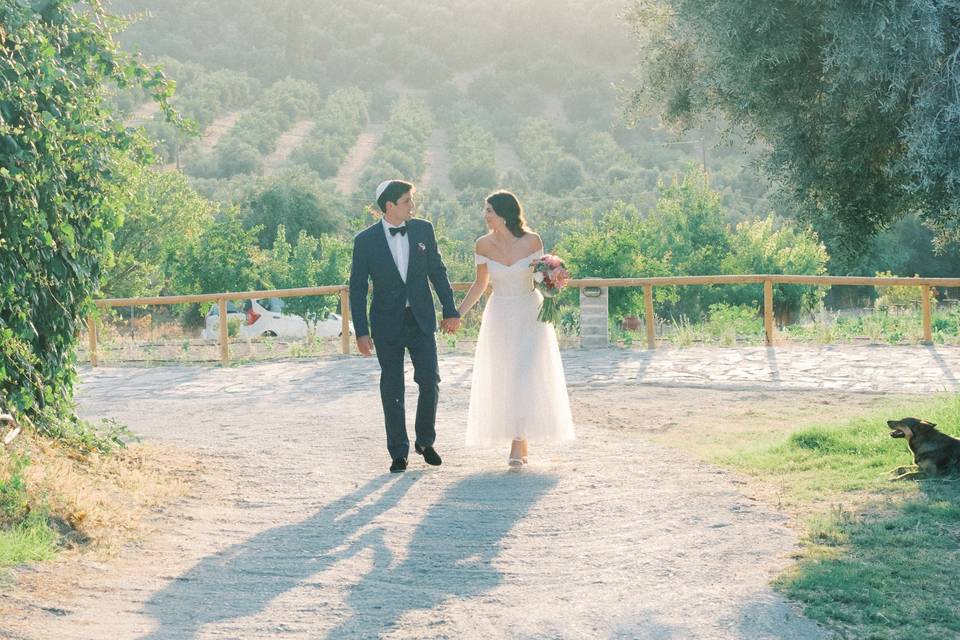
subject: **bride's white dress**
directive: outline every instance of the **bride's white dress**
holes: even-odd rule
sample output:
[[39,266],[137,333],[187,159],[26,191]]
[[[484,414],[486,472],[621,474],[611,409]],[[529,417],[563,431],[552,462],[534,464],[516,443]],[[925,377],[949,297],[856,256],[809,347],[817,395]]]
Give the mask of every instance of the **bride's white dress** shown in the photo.
[[532,262],[544,254],[538,251],[510,265],[505,265],[476,254],[476,264],[486,263],[493,292],[485,306],[476,346],[466,440],[468,446],[498,445],[517,438],[526,438],[534,443],[569,441],[575,437],[564,374],[554,327],[537,319],[543,296],[534,289]]

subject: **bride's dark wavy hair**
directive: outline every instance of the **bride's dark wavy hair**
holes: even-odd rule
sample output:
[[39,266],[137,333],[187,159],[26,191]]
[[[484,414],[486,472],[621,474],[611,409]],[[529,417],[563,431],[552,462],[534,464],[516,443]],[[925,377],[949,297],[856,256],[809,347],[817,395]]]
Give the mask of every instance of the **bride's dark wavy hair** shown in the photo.
[[505,220],[508,230],[516,237],[522,237],[525,233],[529,231],[524,215],[523,209],[516,196],[508,191],[502,190],[490,194],[485,200],[491,207],[497,215]]

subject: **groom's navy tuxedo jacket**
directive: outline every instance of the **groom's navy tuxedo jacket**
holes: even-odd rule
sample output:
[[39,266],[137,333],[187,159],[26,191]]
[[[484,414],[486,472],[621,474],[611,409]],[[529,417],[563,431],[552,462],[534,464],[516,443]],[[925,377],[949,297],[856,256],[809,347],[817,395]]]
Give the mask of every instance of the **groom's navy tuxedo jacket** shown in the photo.
[[[433,334],[437,327],[433,299],[428,282],[432,283],[442,306],[444,319],[459,317],[446,271],[438,250],[433,226],[427,220],[411,219],[406,222],[409,255],[406,283],[401,276],[391,253],[381,220],[358,234],[354,239],[353,258],[350,279],[350,309],[357,338],[367,335],[384,338],[396,337],[402,332],[404,314],[407,300],[419,326],[424,333]],[[367,317],[367,296],[370,280],[373,286],[369,323]]]

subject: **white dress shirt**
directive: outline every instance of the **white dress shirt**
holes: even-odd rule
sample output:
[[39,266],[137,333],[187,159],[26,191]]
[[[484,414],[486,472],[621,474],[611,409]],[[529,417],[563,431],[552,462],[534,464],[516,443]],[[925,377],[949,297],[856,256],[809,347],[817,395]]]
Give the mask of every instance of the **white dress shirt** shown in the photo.
[[[409,236],[409,227],[406,234],[390,234],[389,228],[395,228],[399,225],[393,225],[383,218],[382,222],[388,245],[392,256],[403,281],[406,282],[410,251]],[[411,306],[408,299],[405,306]]]
[[384,218],[382,221],[388,245],[395,263],[402,278],[406,283],[407,272],[410,252],[408,235],[399,233],[395,234],[390,233],[388,229],[406,225],[392,225]]

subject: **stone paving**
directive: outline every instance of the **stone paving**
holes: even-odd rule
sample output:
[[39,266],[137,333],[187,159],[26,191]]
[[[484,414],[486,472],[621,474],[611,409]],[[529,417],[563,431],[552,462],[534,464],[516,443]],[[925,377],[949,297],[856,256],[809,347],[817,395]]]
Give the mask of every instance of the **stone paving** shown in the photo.
[[[662,349],[643,351],[615,348],[593,349],[566,349],[561,352],[569,388],[635,385],[698,387],[717,389],[756,389],[823,390],[869,393],[921,394],[960,391],[960,346],[825,345],[815,346]],[[116,389],[102,383],[112,377],[128,399],[152,397],[159,387],[186,397],[200,397],[212,393],[240,394],[248,398],[268,394],[279,385],[300,383],[310,386],[336,375],[338,389],[375,387],[380,377],[376,359],[353,356],[335,356],[321,359],[273,361],[229,368],[234,371],[256,370],[256,375],[225,375],[218,366],[159,367],[138,371],[132,380],[123,367],[97,370],[98,385],[85,389],[85,393],[113,393]],[[473,357],[458,353],[440,353],[440,368],[443,388],[470,384]],[[412,384],[412,366],[407,362],[408,384]],[[88,379],[90,369],[85,367],[80,378]]]
[[[628,384],[700,387],[722,389],[760,389],[819,390],[907,394],[960,391],[960,347],[941,346],[841,345],[718,348],[702,347],[680,349],[670,348],[643,351],[615,348],[562,350],[562,357],[569,387],[598,387]],[[337,357],[320,362],[322,369],[335,369],[338,376],[354,377],[368,382],[380,374],[375,359]],[[445,384],[469,384],[472,367],[472,356],[450,353],[440,355],[440,368]],[[412,377],[412,369],[408,362],[408,375]]]
[[643,384],[697,386],[716,388],[777,388],[797,390],[837,390],[863,392],[929,393],[960,390],[960,347],[941,346],[839,345],[773,347],[660,349],[652,351],[636,351],[616,349],[570,350],[564,352],[564,362],[570,386],[614,384],[629,381]]

